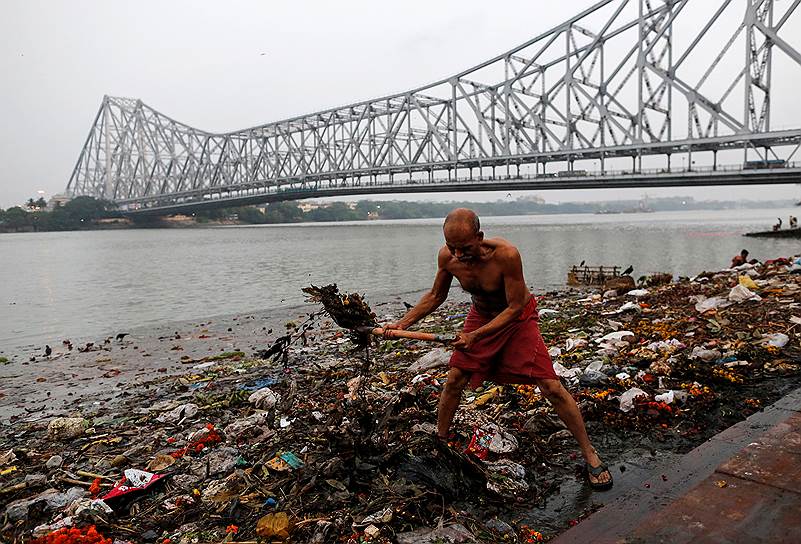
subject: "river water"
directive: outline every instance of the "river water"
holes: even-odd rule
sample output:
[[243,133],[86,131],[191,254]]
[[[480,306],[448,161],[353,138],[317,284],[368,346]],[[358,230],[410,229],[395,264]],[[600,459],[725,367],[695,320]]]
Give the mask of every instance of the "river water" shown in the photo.
[[[62,339],[106,334],[132,328],[220,315],[296,307],[305,301],[300,289],[309,284],[338,283],[343,290],[363,292],[373,302],[401,294],[410,301],[431,284],[436,268],[436,252],[442,243],[440,219],[237,227],[0,234],[0,351]],[[786,218],[799,210],[748,210],[661,212],[646,214],[483,217],[482,227],[488,237],[502,236],[520,247],[526,280],[536,293],[564,285],[567,269],[574,264],[634,266],[634,277],[656,271],[684,275],[723,268],[745,246],[754,258],[762,260],[801,252],[799,240],[742,238],[743,231],[768,230],[777,216]]]

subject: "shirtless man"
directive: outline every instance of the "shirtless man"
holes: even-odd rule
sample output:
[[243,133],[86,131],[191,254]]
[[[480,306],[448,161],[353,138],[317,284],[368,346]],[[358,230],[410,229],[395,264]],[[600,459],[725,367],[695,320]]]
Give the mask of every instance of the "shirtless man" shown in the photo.
[[462,331],[453,343],[455,350],[450,362],[450,371],[439,401],[437,435],[446,440],[463,391],[469,382],[474,386],[480,385],[486,378],[497,383],[535,384],[551,403],[578,443],[586,463],[588,481],[593,489],[603,490],[612,487],[612,476],[590,443],[581,414],[573,398],[562,385],[555,373],[537,325],[538,317],[535,300],[527,288],[523,275],[521,258],[517,249],[507,241],[499,238],[485,239],[477,215],[471,210],[460,208],[452,211],[447,217],[443,227],[446,244],[438,253],[438,269],[432,289],[396,323],[386,325],[390,329],[406,329],[432,312],[446,300],[453,277],[457,278],[462,287],[471,294],[473,304]]

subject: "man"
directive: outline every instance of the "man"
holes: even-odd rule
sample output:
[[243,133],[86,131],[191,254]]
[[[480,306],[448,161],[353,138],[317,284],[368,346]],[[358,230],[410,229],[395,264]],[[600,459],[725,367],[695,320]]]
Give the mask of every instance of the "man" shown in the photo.
[[742,249],[740,254],[732,258],[731,264],[730,268],[734,268],[742,265],[748,262],[748,257],[749,253],[746,249]]
[[469,382],[475,387],[487,379],[497,383],[536,384],[544,396],[549,400],[580,446],[586,465],[588,482],[593,489],[603,490],[612,487],[612,476],[590,443],[581,414],[573,398],[562,385],[555,373],[547,349],[539,332],[536,301],[527,288],[523,275],[521,259],[517,249],[509,242],[499,238],[485,239],[477,216],[472,210],[460,208],[452,211],[447,217],[443,227],[446,244],[438,253],[438,269],[432,289],[396,323],[387,325],[388,329],[406,329],[432,312],[446,300],[452,280],[455,276],[463,288],[471,293],[473,304],[462,331],[452,345],[456,350],[451,357],[448,377],[439,400],[437,434],[440,439],[446,439],[463,391]]

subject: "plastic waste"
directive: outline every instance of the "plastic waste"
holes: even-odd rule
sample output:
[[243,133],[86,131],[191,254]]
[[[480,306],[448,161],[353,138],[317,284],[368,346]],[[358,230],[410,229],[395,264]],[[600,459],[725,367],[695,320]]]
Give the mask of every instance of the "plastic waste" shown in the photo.
[[683,343],[675,339],[671,339],[667,340],[662,340],[655,342],[646,345],[646,349],[656,352],[665,353],[672,353],[678,350],[687,347]]
[[762,300],[760,296],[752,292],[748,288],[741,284],[739,284],[730,290],[728,297],[728,300],[732,302],[741,302],[750,300],[757,301]]
[[101,498],[105,501],[109,501],[128,494],[145,490],[166,476],[162,474],[155,474],[141,470],[132,468],[124,470],[124,477],[107,493]]
[[603,367],[603,361],[597,360],[593,360],[595,361],[592,361],[585,367],[584,372],[596,372],[600,371]]
[[630,331],[615,331],[601,337],[595,341],[599,343],[604,342],[620,342],[625,338],[630,336],[634,340],[634,333]]
[[644,391],[635,387],[628,390],[622,394],[619,398],[620,407],[621,411],[626,412],[630,411],[634,406],[634,399],[638,397],[643,396],[648,397],[648,394]]
[[558,362],[553,362],[553,368],[557,376],[568,379],[574,378],[582,374],[583,370],[579,368],[568,369]]
[[473,455],[482,460],[487,459],[489,452],[489,446],[493,437],[493,433],[492,433],[480,428],[476,428],[473,433],[470,442],[466,448],[465,452]]
[[738,284],[750,290],[754,290],[758,289],[758,286],[749,275],[741,275],[738,279]]
[[391,522],[394,516],[394,512],[393,507],[389,506],[381,510],[380,510],[363,518],[361,522],[353,524],[353,527],[362,527],[370,525],[383,524]]
[[589,343],[585,339],[581,338],[577,339],[572,338],[568,338],[566,341],[565,351],[568,352],[572,351],[572,350],[586,346]]
[[643,309],[637,303],[630,301],[624,304],[619,308],[618,312],[621,313],[631,311],[639,312]]
[[663,402],[667,404],[672,404],[677,398],[676,394],[677,392],[673,390],[666,391],[668,392],[653,396],[656,402]]
[[518,442],[515,436],[508,432],[496,426],[494,429],[490,427],[492,433],[492,437],[488,445],[489,452],[500,454],[503,453],[510,453],[516,451],[518,448]]
[[248,402],[252,403],[258,408],[268,410],[274,407],[280,400],[280,395],[271,390],[268,386],[267,388],[260,389],[252,393],[248,398]]
[[193,403],[188,403],[179,406],[170,411],[163,414],[158,417],[157,420],[162,423],[173,422],[177,422],[194,417],[199,412],[199,407]]
[[627,296],[633,296],[637,298],[640,298],[648,295],[649,291],[646,289],[635,289],[635,290],[628,291]]
[[786,334],[782,333],[775,333],[767,335],[763,338],[763,343],[766,345],[778,348],[782,348],[786,346],[789,342],[789,338]]
[[431,350],[416,360],[413,364],[408,367],[407,371],[415,374],[423,372],[446,365],[448,364],[451,356],[451,352],[441,347],[438,347]]
[[602,372],[593,370],[585,370],[583,374],[580,377],[580,383],[587,385],[595,385],[600,383],[607,379],[607,375]]
[[700,313],[704,313],[708,311],[713,310],[724,308],[731,304],[728,300],[721,297],[712,297],[710,298],[706,298],[699,301],[695,304],[695,309]]
[[494,492],[502,496],[509,496],[513,497],[521,495],[529,490],[529,486],[525,479],[526,472],[524,466],[507,459],[502,459],[498,461],[486,463],[488,478],[486,486],[489,490]]
[[695,346],[693,350],[689,357],[692,359],[700,359],[705,362],[709,362],[717,360],[721,357],[721,352],[717,350],[711,349],[707,349],[700,346]]

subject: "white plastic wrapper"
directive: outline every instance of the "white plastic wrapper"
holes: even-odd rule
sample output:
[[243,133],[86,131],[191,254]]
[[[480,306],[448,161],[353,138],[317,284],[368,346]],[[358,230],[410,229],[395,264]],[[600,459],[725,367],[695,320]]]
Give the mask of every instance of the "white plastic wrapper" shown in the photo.
[[644,391],[638,388],[634,387],[623,393],[619,398],[620,407],[621,411],[626,412],[630,411],[634,406],[634,400],[636,397],[643,396],[648,397],[648,394]]

